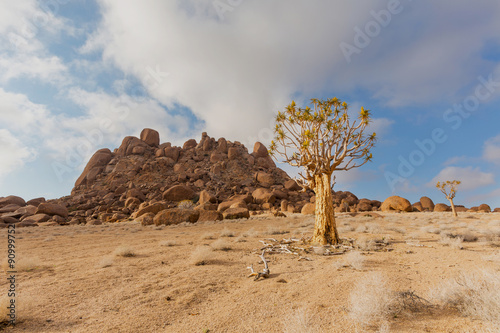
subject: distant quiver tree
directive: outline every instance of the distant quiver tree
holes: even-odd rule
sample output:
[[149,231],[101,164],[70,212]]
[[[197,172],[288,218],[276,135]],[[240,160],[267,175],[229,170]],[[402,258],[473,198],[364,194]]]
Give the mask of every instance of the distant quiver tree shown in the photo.
[[327,100],[311,99],[312,107],[299,108],[294,101],[276,116],[275,136],[269,148],[270,154],[276,159],[277,155],[281,156],[285,162],[293,166],[301,167],[303,171],[299,173],[301,185],[314,191],[316,195],[315,208],[315,227],[311,242],[321,244],[337,244],[339,239],[335,221],[334,208],[332,189],[335,182],[335,176],[332,177],[333,172],[339,170],[349,170],[363,165],[372,159],[371,149],[374,145],[376,138],[376,134],[365,135],[364,131],[371,121],[370,111],[362,107],[356,119],[352,120],[348,113],[348,104],[335,97]]
[[449,201],[452,209],[453,214],[454,218],[458,216],[453,200],[456,194],[456,187],[461,184],[461,181],[454,180],[452,181],[437,182],[436,188],[437,187],[444,194]]

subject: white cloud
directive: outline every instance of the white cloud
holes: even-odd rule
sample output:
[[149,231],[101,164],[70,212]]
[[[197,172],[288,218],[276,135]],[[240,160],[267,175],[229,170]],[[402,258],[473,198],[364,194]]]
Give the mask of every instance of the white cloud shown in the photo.
[[435,187],[438,181],[448,181],[457,180],[463,182],[459,185],[458,190],[472,190],[483,187],[495,184],[494,174],[482,172],[479,167],[474,168],[472,167],[460,167],[448,166],[442,170],[437,176],[432,179],[432,181],[427,184],[430,187]]
[[[458,5],[450,0],[439,4],[430,1],[402,2],[403,12],[393,16],[391,22],[348,64],[339,46],[341,42],[354,43],[355,27],[365,28],[366,23],[374,20],[369,11],[387,8],[387,1],[335,2],[290,0],[286,2],[246,1],[224,14],[224,20],[219,20],[212,1],[187,1],[179,2],[103,0],[101,4],[103,19],[101,26],[88,40],[81,52],[93,52],[103,49],[103,61],[111,61],[124,71],[141,79],[147,87],[154,83],[146,68],[155,68],[170,74],[149,91],[164,104],[169,106],[176,102],[191,108],[196,115],[205,120],[209,134],[225,136],[249,143],[263,127],[268,127],[271,117],[290,102],[291,98],[316,97],[323,92],[336,91],[340,97],[351,89],[362,87],[392,106],[431,102],[445,98],[453,99],[449,92],[457,91],[476,81],[478,73],[488,67],[479,60],[471,61],[472,55],[478,54],[485,41],[500,30],[499,5],[490,1],[481,1],[473,6]],[[421,26],[422,17],[426,18],[425,28],[409,32],[408,27]],[[463,13],[472,11],[475,16],[467,17],[468,24],[463,25]],[[380,126],[387,128],[388,120]]]
[[0,5],[0,81],[4,83],[17,78],[40,79],[45,82],[52,83],[57,83],[65,81],[67,68],[59,58],[49,53],[47,45],[43,40],[49,40],[53,39],[63,32],[67,34],[73,34],[74,30],[67,20],[56,15],[60,5],[54,1],[49,4],[32,0],[24,1],[3,1]]
[[67,81],[64,74],[67,70],[67,68],[58,57],[52,56],[47,57],[33,56],[18,56],[14,57],[0,57],[0,80],[4,83],[12,79],[21,78],[33,79],[34,78],[50,83],[55,83]]
[[[201,3],[189,2],[195,9],[188,10],[178,7],[176,2],[150,2],[146,5],[130,1],[106,1],[103,5],[103,23],[97,34],[90,39],[84,49],[88,51],[103,48],[104,60],[113,60],[119,68],[140,78],[146,86],[156,83],[146,68],[153,68],[171,75],[160,80],[155,88],[150,90],[151,94],[167,105],[178,102],[192,109],[195,114],[206,121],[206,128],[209,134],[225,136],[248,143],[258,134],[259,129],[267,127],[275,112],[285,107],[290,101],[292,94],[299,89],[308,94],[324,88],[324,81],[330,79],[331,69],[329,63],[336,63],[345,61],[338,47],[343,34],[350,34],[353,16],[363,17],[369,14],[352,4],[337,5],[299,2],[283,5],[266,2],[246,2],[225,15],[226,19],[219,23],[211,1]],[[307,20],[322,21],[324,25],[309,24],[305,25],[296,23]],[[346,11],[334,21],[330,19],[331,12]],[[323,12],[318,6],[326,6]]]
[[0,158],[2,165],[0,169],[0,178],[7,176],[11,172],[23,166],[27,162],[33,160],[36,154],[32,149],[30,149],[12,135],[12,133],[5,129],[0,129]]
[[497,136],[492,138],[486,141],[484,145],[483,152],[483,158],[491,163],[500,164],[500,135]]

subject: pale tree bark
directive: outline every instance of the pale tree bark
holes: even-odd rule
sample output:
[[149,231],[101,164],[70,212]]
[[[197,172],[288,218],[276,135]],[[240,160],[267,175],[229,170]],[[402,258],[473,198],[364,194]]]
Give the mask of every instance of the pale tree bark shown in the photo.
[[316,195],[315,208],[315,227],[313,236],[311,240],[312,243],[318,243],[322,245],[329,244],[337,244],[339,240],[335,221],[334,210],[331,186],[331,174],[314,175],[314,190]]
[[455,206],[453,202],[453,199],[448,199],[450,202],[452,210],[454,217],[457,217],[458,216],[456,210]]

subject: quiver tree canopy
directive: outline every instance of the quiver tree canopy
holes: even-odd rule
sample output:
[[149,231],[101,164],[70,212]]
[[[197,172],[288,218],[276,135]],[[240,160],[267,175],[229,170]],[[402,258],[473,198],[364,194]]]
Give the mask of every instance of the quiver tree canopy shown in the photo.
[[364,131],[370,122],[370,110],[361,107],[358,117],[352,121],[348,113],[348,104],[335,97],[327,100],[310,99],[313,107],[299,108],[294,101],[282,112],[278,112],[276,119],[275,137],[270,146],[270,152],[274,157],[278,154],[284,157],[284,162],[294,166],[302,167],[304,171],[299,174],[310,188],[314,189],[314,175],[331,174],[336,170],[349,170],[363,165],[372,159],[371,149],[374,145],[377,134],[365,135]]

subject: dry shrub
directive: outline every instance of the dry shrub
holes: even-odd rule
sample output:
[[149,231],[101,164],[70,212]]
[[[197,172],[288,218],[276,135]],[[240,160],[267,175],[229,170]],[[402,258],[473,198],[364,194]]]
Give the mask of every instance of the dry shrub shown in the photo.
[[105,257],[100,260],[100,261],[97,265],[98,268],[106,268],[112,266],[112,265],[114,262],[112,257]]
[[355,241],[355,244],[358,249],[362,251],[373,251],[377,249],[376,241],[367,237],[361,237]]
[[478,236],[469,231],[466,231],[462,233],[458,236],[465,242],[475,242],[478,240]]
[[343,225],[345,226],[341,226],[337,228],[338,232],[341,234],[342,234],[354,231],[356,229],[352,226],[348,225]]
[[420,228],[421,231],[425,233],[440,234],[441,230],[435,227],[431,226],[424,226]]
[[402,227],[394,226],[389,226],[385,229],[401,234],[401,235],[405,235],[407,231],[406,232],[406,228]]
[[39,258],[31,257],[29,258],[22,258],[17,261],[15,265],[15,269],[19,272],[30,272],[39,269],[43,267],[41,263]]
[[178,243],[174,240],[163,240],[159,242],[159,245],[162,246],[172,247],[178,245]]
[[355,232],[359,233],[363,233],[367,232],[367,229],[365,225],[363,224],[359,225],[355,230]]
[[266,233],[268,235],[280,235],[285,234],[290,232],[277,227],[268,226],[268,229]]
[[213,250],[220,251],[228,251],[232,249],[231,244],[226,241],[227,240],[222,239],[218,239],[210,245]]
[[218,238],[212,233],[206,233],[202,235],[201,239],[206,240],[212,240]]
[[214,257],[214,254],[211,248],[203,246],[198,246],[191,254],[190,261],[192,264],[197,266],[210,264]]
[[357,251],[351,251],[346,254],[344,259],[347,266],[349,266],[357,270],[362,270],[365,259],[361,252]]
[[236,234],[232,231],[226,228],[225,228],[221,231],[220,236],[223,237],[234,237],[235,235]]
[[431,293],[437,301],[441,302],[445,306],[449,306],[457,309],[464,315],[490,322],[496,323],[500,323],[500,275],[496,272],[492,271],[482,270],[482,271],[471,273],[460,273],[456,278],[448,280],[436,289],[431,291]]
[[378,224],[374,223],[367,223],[366,225],[367,231],[368,233],[377,234],[382,233],[382,229],[381,228]]
[[441,238],[439,242],[441,244],[446,245],[444,246],[449,246],[454,249],[463,249],[463,244],[462,246],[463,239],[460,237],[456,237],[454,238],[444,233],[441,233]]
[[298,309],[288,313],[282,321],[283,325],[283,333],[314,333],[318,331],[313,328],[313,321],[311,320],[311,316],[306,310],[302,309]]
[[371,273],[364,277],[359,281],[358,281],[350,295],[350,317],[359,324],[363,325],[367,325],[384,320],[389,314],[389,307],[392,300],[391,296],[391,291],[388,289],[386,281],[380,273]]
[[253,228],[252,228],[248,230],[241,235],[244,237],[256,237],[258,236],[258,232]]
[[127,257],[133,257],[136,255],[135,251],[131,248],[127,246],[121,246],[117,248],[116,248],[114,252],[115,257],[116,256]]
[[240,236],[240,237],[235,238],[235,242],[238,243],[243,243],[248,241],[244,238],[242,237],[244,236]]

